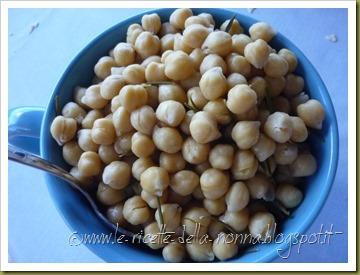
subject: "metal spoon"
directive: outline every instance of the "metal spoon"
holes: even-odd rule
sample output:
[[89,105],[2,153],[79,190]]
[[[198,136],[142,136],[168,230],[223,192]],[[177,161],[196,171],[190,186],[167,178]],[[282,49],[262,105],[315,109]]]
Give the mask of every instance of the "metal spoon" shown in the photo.
[[74,177],[71,174],[60,167],[48,161],[28,152],[22,150],[11,145],[8,145],[8,159],[19,163],[39,169],[52,174],[62,179],[70,185],[73,189],[77,190],[80,194],[86,198],[94,212],[101,220],[104,223],[113,230],[122,234],[130,238],[136,237],[135,234],[110,222],[103,214],[99,209],[97,205],[94,200],[87,191],[81,188],[81,183]]

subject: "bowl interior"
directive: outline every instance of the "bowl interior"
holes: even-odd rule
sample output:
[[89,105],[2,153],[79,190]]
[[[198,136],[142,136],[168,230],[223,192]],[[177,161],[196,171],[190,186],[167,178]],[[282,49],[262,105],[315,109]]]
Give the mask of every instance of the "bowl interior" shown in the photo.
[[[296,72],[305,78],[305,91],[309,93],[310,97],[319,100],[326,108],[326,118],[319,136],[312,136],[312,151],[318,160],[318,169],[316,174],[308,178],[304,188],[304,202],[292,213],[292,218],[287,220],[283,225],[283,234],[287,235],[296,232],[303,233],[313,221],[319,212],[329,192],[335,174],[338,154],[338,139],[337,124],[334,110],[326,88],[315,69],[298,48],[282,35],[279,32],[270,44],[274,49],[288,48],[298,56],[299,64]],[[133,23],[140,23],[143,14],[139,14],[120,23],[104,32],[85,47],[74,59],[61,78],[50,100],[42,123],[41,142],[41,155],[46,159],[50,160],[63,167],[68,168],[62,158],[61,149],[50,136],[50,125],[55,116],[55,96],[59,96],[61,106],[72,100],[73,87],[90,85],[94,74],[93,68],[99,58],[104,55],[119,42],[125,40],[127,27]],[[46,175],[49,191],[59,211],[70,228],[78,233],[78,237],[82,234],[113,234],[110,242],[106,244],[87,244],[88,248],[107,262],[163,262],[161,255],[148,249],[127,243],[119,244],[113,243],[114,233],[95,216],[87,202],[75,191],[66,184],[54,176]],[[267,262],[276,257],[278,249],[286,249],[288,243],[280,242],[257,246],[257,252],[246,253],[230,261],[234,262]],[[235,12],[221,9],[192,9],[195,14],[206,12],[211,13],[214,17],[217,27],[224,21],[232,17]],[[236,14],[237,19],[247,30],[256,20],[240,14]],[[157,12],[163,21],[167,21],[173,9],[160,9],[152,12]]]

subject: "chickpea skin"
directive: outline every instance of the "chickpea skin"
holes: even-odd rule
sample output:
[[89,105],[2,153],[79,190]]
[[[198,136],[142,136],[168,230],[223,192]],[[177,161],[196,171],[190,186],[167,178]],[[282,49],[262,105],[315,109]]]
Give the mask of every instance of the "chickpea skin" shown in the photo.
[[131,168],[133,177],[138,180],[140,180],[141,174],[148,168],[149,168],[156,165],[155,164],[150,158],[138,158],[133,164]]
[[257,96],[254,90],[253,90],[247,85],[243,84],[239,84],[230,89],[227,96],[227,100],[226,104],[228,108],[232,113],[237,114],[241,114],[245,113],[255,106],[256,106],[257,102]]
[[226,58],[226,62],[228,70],[231,73],[239,73],[244,76],[246,77],[250,75],[251,71],[251,66],[249,62],[244,57],[240,55],[235,53],[230,53]]
[[290,116],[291,120],[293,131],[292,130],[291,140],[295,142],[303,142],[307,139],[308,135],[308,131],[304,122],[300,117],[294,116]]
[[246,185],[249,191],[250,195],[252,199],[262,199],[266,201],[273,201],[275,197],[275,192],[273,184],[271,183],[267,177],[260,173],[258,173],[253,177],[251,178],[246,181]]
[[123,226],[126,225],[126,221],[123,216],[123,203],[119,203],[117,204],[112,206],[107,209],[106,214],[107,218],[114,224],[116,225],[117,223],[119,226]]
[[99,156],[103,163],[108,164],[112,163],[111,162],[119,160],[120,157],[119,156],[115,150],[113,144],[109,145],[100,145],[98,149],[98,152]]
[[[242,75],[238,73],[231,73],[227,78],[228,89],[232,89],[234,87],[239,84],[243,84],[247,85],[248,83],[245,77]],[[257,93],[257,92],[251,85],[250,88],[254,89],[255,92]]]
[[202,61],[199,68],[201,75],[205,74],[205,72],[215,67],[221,67],[223,75],[227,73],[227,65],[225,61],[222,57],[217,54],[209,54],[205,56]]
[[212,248],[212,242],[208,241],[207,242],[203,242],[195,241],[195,240],[190,243],[187,243],[186,246],[187,251],[191,259],[196,262],[210,262],[214,261],[215,257]]
[[147,82],[157,82],[166,81],[167,79],[167,78],[165,74],[165,65],[160,63],[152,62],[146,67],[145,72],[145,77]]
[[165,168],[160,167],[156,167],[154,166],[147,169],[141,174],[140,179],[140,183],[142,188],[146,191],[155,196],[157,196],[161,197],[165,189],[169,186],[170,180],[168,173]]
[[93,109],[101,109],[105,107],[107,105],[108,101],[109,100],[107,100],[101,96],[100,91],[100,85],[96,84],[97,85],[92,85],[86,89],[85,95],[81,98],[82,103]]
[[226,105],[226,101],[222,98],[217,99],[212,101],[208,101],[204,107],[203,106],[203,111],[204,111],[212,115],[219,124],[225,125],[231,122],[232,116],[231,118],[231,114]]
[[92,130],[90,129],[80,129],[77,134],[79,147],[84,151],[90,151],[97,152],[99,147],[99,145],[92,140],[91,133]]
[[212,167],[217,169],[224,170],[230,169],[232,165],[234,153],[234,149],[231,145],[227,144],[216,144],[211,150],[209,156],[209,161]]
[[164,168],[170,173],[174,173],[184,169],[186,165],[186,163],[183,157],[182,156],[181,152],[176,153],[172,154],[164,153],[166,152],[161,152],[159,159],[159,165]]
[[101,79],[104,79],[111,74],[111,67],[115,67],[116,66],[116,62],[115,61],[112,57],[108,56],[103,56],[105,57],[101,57],[95,65],[94,68],[94,72],[97,77]]
[[247,187],[244,183],[239,181],[232,184],[229,190],[226,195],[225,199],[227,206],[228,211],[235,212],[235,211],[239,211],[243,209],[248,205],[250,198],[249,192]]
[[287,61],[288,65],[288,72],[291,73],[296,69],[298,62],[297,58],[293,52],[289,50],[284,48],[285,49],[281,49],[278,53],[278,55],[282,57]]
[[203,205],[206,210],[212,215],[218,216],[219,215],[220,215],[226,211],[226,206],[224,197],[221,197],[221,198],[213,200],[209,199],[204,199],[203,201]]
[[[239,34],[243,33],[243,28],[240,24],[237,19],[234,19],[230,28],[228,32],[230,35]],[[228,19],[224,21],[220,27],[220,30],[225,32],[226,30],[226,28],[230,22],[230,19]]]
[[286,59],[279,55],[274,53],[270,53],[270,54],[267,61],[264,66],[264,69],[265,73],[271,77],[275,77],[274,78],[283,76],[287,74],[288,70],[288,64],[286,60]]
[[105,184],[109,185],[111,188],[120,190],[124,188],[129,184],[131,175],[131,170],[130,166],[126,162],[120,161],[113,161],[105,167],[103,172],[102,179],[104,183]]
[[182,148],[182,154],[184,159],[188,162],[192,164],[200,164],[206,161],[208,157],[210,148],[209,144],[201,144],[197,142],[192,138],[188,137],[185,141]]
[[165,84],[163,85],[159,85],[158,96],[158,100],[160,103],[168,100],[172,100],[177,101],[181,103],[185,103],[187,99],[186,94],[182,87],[180,85],[174,84]]
[[183,33],[183,43],[194,49],[196,48],[200,48],[202,45],[204,41],[209,34],[210,32],[209,28],[199,24],[193,24],[187,27],[186,27]]
[[274,155],[275,160],[277,164],[282,165],[286,165],[290,164],[296,160],[298,153],[298,148],[296,144],[290,143],[288,142],[286,143],[277,144],[276,149]]
[[224,195],[228,190],[229,186],[229,178],[227,174],[220,170],[212,168],[209,169],[203,172],[200,178],[200,183],[201,189],[206,199],[218,199]]
[[166,245],[165,240],[162,240],[161,234],[165,233],[160,231],[164,231],[159,228],[157,222],[152,222],[148,224],[147,224],[144,229],[144,243],[150,247],[152,249],[156,250],[162,248]]
[[276,144],[273,140],[269,138],[265,135],[261,133],[260,132],[259,138],[256,144],[254,144],[251,150],[256,156],[259,161],[262,162],[269,158],[269,157],[273,155],[276,149]]
[[316,129],[322,129],[322,124],[325,117],[325,112],[323,107],[321,103],[315,99],[311,99],[306,102],[302,104],[300,104],[297,108],[297,113],[298,115],[304,122],[308,127]]
[[146,82],[145,75],[145,68],[142,66],[138,64],[130,64],[132,65],[128,65],[124,70],[122,74],[123,77],[128,84],[140,84]]
[[187,91],[187,95],[189,99],[189,103],[193,102],[192,103],[196,106],[195,107],[201,110],[205,106],[208,101],[204,96],[201,91],[199,87],[192,87]]
[[235,125],[232,130],[231,134],[232,138],[236,143],[239,149],[247,150],[257,143],[259,137],[260,131],[260,122],[258,121],[240,121],[235,124]]
[[244,50],[246,45],[252,42],[251,38],[248,36],[244,34],[234,34],[236,35],[232,35],[232,51],[242,55],[244,55]]
[[131,132],[133,129],[133,127],[130,120],[130,114],[124,107],[120,106],[113,114],[112,120],[113,122],[114,128],[117,136],[120,136],[127,133]]
[[172,100],[168,100],[160,103],[156,111],[156,118],[167,125],[173,127],[177,127],[181,123],[185,116],[185,110],[184,106],[180,103],[176,101]]
[[51,125],[50,130],[52,136],[60,146],[64,144],[74,138],[75,135],[77,130],[77,124],[76,120],[72,118],[68,118],[61,116],[57,116],[53,121]]
[[125,80],[123,76],[115,75],[109,75],[100,85],[100,94],[104,99],[111,100],[114,96],[118,95],[122,87],[126,85],[126,84]]
[[188,170],[182,170],[177,172],[171,177],[170,186],[172,190],[181,195],[184,196],[190,195],[199,184],[199,177],[195,172]]
[[123,208],[123,215],[126,221],[133,225],[137,225],[146,223],[149,220],[151,212],[146,203],[140,196],[133,196],[125,201]]

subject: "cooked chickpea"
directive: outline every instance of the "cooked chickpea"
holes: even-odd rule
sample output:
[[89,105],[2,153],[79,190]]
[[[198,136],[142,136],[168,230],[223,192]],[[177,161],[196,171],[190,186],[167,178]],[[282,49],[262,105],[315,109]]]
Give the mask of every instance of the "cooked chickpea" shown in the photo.
[[153,141],[156,147],[160,150],[167,153],[176,153],[181,150],[182,144],[183,144],[183,140],[178,130],[174,128],[168,127],[155,127],[152,135]]
[[249,209],[247,208],[243,208],[242,210],[238,211],[226,211],[224,215],[220,216],[219,220],[230,226],[237,232],[241,232],[246,229],[249,223]]
[[259,69],[263,68],[267,61],[269,56],[270,52],[268,45],[265,41],[261,39],[258,39],[255,41],[247,44],[244,49],[244,55],[248,62],[252,64],[255,68]]
[[199,68],[201,75],[205,74],[207,71],[215,67],[219,67],[222,69],[222,73],[225,74],[227,73],[227,65],[225,61],[220,55],[216,54],[209,54],[205,56],[202,61]]
[[246,185],[249,191],[250,195],[252,199],[262,199],[266,201],[273,201],[275,197],[275,192],[274,187],[267,177],[260,173],[258,173],[252,178],[251,178],[246,181]]
[[270,53],[270,54],[267,61],[264,66],[264,70],[267,76],[274,77],[274,78],[278,77],[283,76],[288,72],[288,64],[286,60],[286,59],[279,55],[274,53]]
[[167,100],[169,101],[164,101],[160,103],[156,111],[156,118],[167,125],[173,127],[179,126],[185,116],[185,110],[184,106],[180,103],[176,101],[172,100]]
[[[237,19],[234,19],[228,32],[231,35],[240,34],[244,32],[244,30],[242,26],[240,24]],[[226,19],[228,20],[224,21],[220,27],[220,30],[225,32],[226,30],[226,28],[230,22],[230,19]]]
[[103,56],[105,57],[101,57],[95,65],[94,68],[94,72],[97,77],[101,79],[104,79],[111,74],[111,67],[113,67],[117,65],[115,61],[112,57],[108,56]]
[[109,145],[100,145],[98,149],[98,152],[99,156],[103,163],[108,164],[114,161],[119,160],[119,156],[115,150],[113,144]]
[[232,48],[232,41],[231,36],[229,33],[222,31],[214,31],[209,34],[203,43],[201,48],[208,54],[214,53],[224,57],[228,55],[231,52]]
[[237,254],[238,250],[238,247],[236,243],[236,238],[234,235],[230,234],[221,233],[214,241],[212,247],[213,252],[218,259],[222,261],[229,259],[233,257]]
[[141,174],[140,179],[140,183],[142,188],[146,191],[153,195],[158,196],[160,197],[168,186],[170,182],[170,179],[168,173],[165,168],[160,167],[156,167],[154,166],[147,169]]
[[190,195],[199,184],[199,177],[195,172],[188,170],[182,170],[177,172],[171,177],[170,186],[172,190],[181,195],[184,196]]
[[78,166],[79,172],[83,175],[87,177],[94,176],[98,176],[101,171],[101,167],[102,165],[101,160],[98,154],[94,152],[88,151],[90,152],[86,152],[82,153],[78,162]]
[[65,143],[63,147],[62,148],[62,155],[67,164],[74,166],[77,166],[79,160],[81,155],[83,152],[79,145],[76,141],[72,141]]
[[126,224],[126,220],[124,219],[123,212],[123,203],[117,203],[117,204],[112,206],[107,209],[106,214],[107,217],[112,223],[116,225],[123,226]]
[[192,60],[193,61],[194,69],[200,71],[201,73],[201,71],[200,67],[203,61],[206,56],[206,54],[199,48],[195,48],[197,49],[193,49],[189,56]]
[[160,234],[164,234],[163,229],[160,229],[157,223],[155,222],[150,222],[152,223],[147,224],[144,229],[144,236],[143,240],[146,245],[147,245],[152,249],[158,249],[162,248],[166,245],[165,240],[164,241]]
[[73,139],[76,133],[77,129],[77,124],[76,120],[72,118],[68,118],[61,116],[57,116],[52,122],[50,129],[51,134],[52,136],[56,141],[59,145],[62,145],[69,141]]
[[184,43],[184,36],[179,33],[175,33],[177,34],[174,34],[174,38],[173,49],[175,51],[181,51],[189,55],[192,52],[193,48],[188,45],[189,44]]
[[140,24],[132,24],[128,27],[127,32],[127,34],[126,41],[134,46],[137,38],[144,30],[143,29]]
[[136,39],[134,48],[139,56],[143,59],[153,55],[157,55],[160,51],[161,45],[159,37],[149,32],[145,31],[139,34]]
[[284,184],[279,185],[276,190],[276,198],[287,208],[294,208],[298,206],[302,200],[303,199],[303,195],[300,189],[293,185],[284,183]]
[[99,118],[101,119],[98,119],[94,122],[93,127],[91,131],[91,137],[92,139],[95,143],[101,145],[99,144],[109,145],[113,143],[115,139],[116,134],[115,131],[112,121],[109,119],[103,118]]
[[245,180],[250,178],[254,176],[257,170],[258,166],[258,162],[255,156],[251,151],[247,150],[240,150],[235,153],[235,155],[232,166],[231,171],[232,175],[235,180]]
[[147,135],[151,135],[153,128],[157,121],[156,116],[154,110],[149,106],[145,105],[133,111],[130,116],[130,120],[132,127],[138,131],[139,132]]
[[229,185],[229,177],[227,174],[220,170],[212,168],[209,169],[203,172],[200,178],[200,183],[201,189],[206,199],[217,199],[221,197],[228,191]]
[[299,153],[298,156],[295,161],[291,164],[290,164],[289,168],[293,177],[304,177],[309,176],[315,173],[317,169],[317,162],[315,158],[312,154],[304,152],[305,153]]
[[139,158],[144,158],[148,157],[154,153],[155,149],[155,145],[153,140],[148,136],[139,132],[136,132],[136,133],[132,135],[131,142],[131,151]]
[[276,149],[274,155],[275,160],[277,164],[282,165],[286,165],[290,164],[296,160],[298,153],[298,148],[296,144],[291,143],[287,142],[288,143],[280,143],[276,145]]
[[168,203],[166,204],[162,204],[161,207],[162,214],[164,225],[161,224],[161,222],[159,214],[159,208],[156,210],[155,215],[155,220],[157,221],[159,228],[163,228],[161,227],[165,225],[166,231],[171,231],[169,232],[175,231],[176,228],[180,226],[182,208],[177,204],[172,204]]
[[180,243],[176,242],[172,242],[168,244],[163,248],[162,255],[163,257],[166,262],[177,263],[181,262],[184,260],[186,252],[186,249],[184,245]]
[[113,161],[105,167],[103,172],[102,179],[104,183],[105,184],[109,185],[111,188],[115,189],[119,189],[119,190],[124,188],[129,184],[131,175],[131,170],[130,166],[126,162],[120,161]]
[[196,48],[200,48],[202,45],[204,41],[209,34],[211,30],[208,28],[200,24],[193,24],[187,27],[186,27],[183,33],[183,43],[194,49]]
[[295,116],[292,116],[290,117],[292,125],[293,132],[292,130],[291,140],[295,142],[302,142],[306,140],[308,136],[308,131],[304,122],[300,117]]
[[297,107],[297,106],[306,102],[310,99],[308,95],[304,92],[302,92],[297,95],[291,98],[290,101],[291,108],[294,113],[296,113]]
[[266,87],[270,97],[275,97],[279,95],[283,92],[284,89],[286,84],[286,81],[284,77],[273,78],[268,76],[263,77],[265,78],[267,86]]
[[251,66],[244,56],[234,53],[230,53],[226,58],[226,62],[229,73],[239,73],[244,76],[246,77],[250,75],[251,71]]
[[100,91],[100,85],[96,84],[94,85],[92,85],[89,87],[87,89],[84,96],[82,98],[82,103],[93,109],[101,109],[105,107],[107,105],[108,101],[109,100],[107,100],[101,96]]
[[121,106],[113,113],[112,120],[117,137],[118,136],[120,136],[133,130],[133,127],[130,120],[130,113],[123,107]]
[[167,56],[165,60],[165,74],[168,78],[176,81],[181,80],[183,80],[191,76],[194,71],[194,65],[192,59],[185,52],[181,51],[174,51]]
[[145,201],[139,196],[133,196],[125,201],[123,208],[123,217],[124,217],[126,221],[133,225],[137,225],[146,223],[150,218],[151,213]]
[[161,152],[159,159],[159,165],[164,168],[170,173],[174,173],[184,169],[186,165],[186,163],[180,152],[172,154],[164,153],[166,152]]
[[282,57],[287,61],[288,65],[288,72],[291,73],[296,69],[298,62],[297,58],[293,52],[289,50],[284,48],[285,49],[281,49],[278,53],[278,55]]
[[116,45],[113,52],[115,61],[117,65],[121,67],[125,67],[135,62],[136,53],[133,47],[130,43],[125,43],[121,42]]
[[185,232],[188,234],[195,234],[195,230],[198,230],[198,235],[201,236],[207,233],[208,226],[209,226],[211,221],[211,217],[210,215],[204,208],[200,207],[190,207],[183,215],[182,220],[182,224],[184,227]]
[[231,134],[232,138],[236,143],[239,149],[243,149],[244,150],[249,149],[254,145],[257,143],[259,137],[260,131],[260,122],[258,121],[240,121],[235,124],[235,125],[232,130]]
[[161,28],[159,34],[162,37],[166,35],[167,34],[174,34],[178,32],[178,31],[174,26],[169,23],[171,22],[164,22],[166,23],[162,23]]
[[77,123],[81,124],[82,122],[82,121],[86,115],[86,111],[76,103],[72,102],[68,102],[70,103],[65,104],[62,110],[62,115],[66,118],[71,118],[75,119]]
[[289,97],[292,97],[298,94],[303,91],[304,87],[304,79],[300,76],[292,74],[288,74],[286,77],[286,82],[284,90],[284,94]]
[[182,8],[180,9],[176,9],[170,16],[169,21],[171,25],[177,29],[183,30],[185,26],[185,22],[187,18],[191,17],[193,14],[191,10],[191,9],[186,8]]
[[204,97],[208,100],[214,100],[224,95],[227,91],[227,82],[225,76],[223,75],[221,67],[214,67],[214,68],[207,70],[202,76],[200,80],[199,85],[201,91]]
[[142,27],[144,30],[155,34],[159,32],[161,28],[161,20],[158,14],[154,13],[150,14],[147,14],[142,17],[141,22]]
[[253,90],[247,85],[243,84],[239,84],[230,89],[227,95],[227,100],[226,104],[228,108],[232,113],[236,114],[240,114],[245,113],[255,106],[256,106],[257,102],[257,96],[254,90]]
[[112,67],[111,70],[111,75],[116,75],[121,76],[123,71],[125,68],[126,67]]
[[74,102],[78,104],[81,107],[85,109],[89,107],[88,106],[82,103],[82,98],[85,94],[86,90],[86,88],[77,86],[78,87],[75,87],[73,96]]
[[196,24],[203,25],[201,26],[208,27],[213,27],[210,22],[208,18],[203,17],[199,16],[189,16],[185,21],[184,25],[185,29],[190,26]]
[[304,122],[308,127],[316,129],[322,129],[322,124],[325,117],[325,111],[321,103],[315,99],[311,99],[306,102],[297,106],[297,113],[298,115]]
[[130,112],[146,104],[148,98],[146,89],[143,86],[139,85],[125,85],[120,91],[119,97],[120,103],[126,110]]
[[180,123],[180,128],[182,132],[188,135],[190,135],[190,128],[189,130],[190,123],[192,118],[195,113],[193,110],[190,110],[185,113],[185,116],[181,124]]
[[261,133],[260,134],[257,143],[253,145],[252,150],[251,148],[252,151],[256,156],[259,161],[262,162],[264,161],[274,154],[276,148],[276,144],[273,140],[269,138],[265,135]]
[[131,168],[133,177],[138,180],[140,180],[141,174],[147,169],[153,166],[155,166],[155,163],[153,162],[151,158],[138,158],[133,164]]
[[189,128],[190,130],[191,135],[196,142],[203,144],[208,143],[219,138],[221,134],[220,133],[217,127],[217,123],[214,117],[210,113],[202,111],[195,113],[191,120]]
[[212,215],[218,216],[219,215],[220,215],[226,211],[226,205],[224,197],[221,197],[221,198],[213,200],[209,199],[204,199],[203,201],[203,205],[206,210]]
[[118,108],[122,105],[120,100],[120,96],[119,94],[115,96],[111,99],[111,104],[110,102],[111,108],[111,112],[115,112],[117,109]]
[[145,76],[145,68],[142,66],[138,64],[131,64],[125,68],[122,74],[123,77],[127,83],[132,84],[140,84],[145,82],[146,81]]
[[111,100],[114,96],[118,95],[122,87],[126,85],[125,79],[123,76],[117,75],[109,75],[100,85],[100,94],[104,99]]
[[290,138],[292,134],[292,125],[290,117],[288,114],[280,112],[275,112],[268,117],[265,123],[264,128],[265,133],[275,141],[279,143],[283,143],[287,142]]
[[216,144],[211,150],[209,156],[209,161],[212,167],[217,169],[226,170],[231,168],[233,160],[234,153],[234,149],[231,145],[227,144]]
[[191,243],[186,243],[186,246],[187,252],[192,260],[196,262],[210,262],[214,261],[215,257],[215,256],[212,249],[212,242],[209,241],[203,242],[193,240]]
[[207,102],[207,104],[203,107],[203,111],[204,111],[212,115],[219,124],[225,125],[231,122],[232,116],[231,118],[231,114],[226,105],[226,101],[224,99],[221,98]]
[[104,184],[105,183],[100,182],[98,186],[96,196],[97,196],[97,200],[104,205],[110,206],[113,205],[120,203],[125,198],[123,190],[118,190],[114,189],[109,186]]
[[165,74],[165,65],[160,63],[152,62],[146,67],[145,72],[145,77],[147,82],[157,82],[166,81],[167,79],[167,78]]
[[97,152],[99,147],[99,145],[92,140],[91,134],[92,130],[90,129],[80,129],[77,134],[79,147],[84,151],[90,151]]
[[157,209],[158,207],[158,199],[160,199],[160,203],[162,204],[166,202],[168,198],[168,189],[165,189],[161,197],[155,196],[146,191],[142,189],[140,194],[142,199],[148,204],[148,206],[154,209]]
[[189,89],[187,93],[188,98],[191,98],[191,102],[189,99],[189,103],[194,103],[195,107],[199,109],[203,109],[203,108],[206,104],[208,101],[204,96],[201,91],[199,87],[193,87]]
[[252,41],[250,37],[244,34],[234,34],[236,35],[232,35],[232,50],[237,53],[243,55],[244,55],[244,50],[247,44],[251,43]]
[[174,84],[162,84],[164,85],[159,85],[158,101],[161,102],[167,101],[168,100],[172,100],[177,101],[181,103],[185,103],[187,99],[186,94],[182,87],[180,85]]
[[261,39],[267,42],[268,42],[274,37],[276,33],[272,28],[271,26],[264,22],[258,22],[254,24],[249,28],[249,33],[252,39],[254,40]]
[[[239,84],[243,84],[247,85],[248,83],[245,77],[242,75],[238,73],[231,73],[227,78],[227,83],[228,89],[232,89],[234,87]],[[254,88],[255,92],[257,91]]]
[[227,207],[227,210],[232,212],[239,211],[243,209],[248,205],[250,197],[249,192],[247,187],[244,183],[239,181],[232,184],[229,190],[226,195],[225,199]]
[[207,19],[209,23],[213,26],[215,26],[215,21],[213,17],[210,13],[201,13],[199,14],[198,15],[198,16],[203,18]]
[[249,230],[252,237],[257,239],[264,240],[269,239],[267,238],[272,238],[275,228],[275,219],[273,215],[271,213],[267,212],[256,212],[250,219],[249,226]]
[[198,164],[202,163],[206,161],[208,157],[210,148],[209,144],[201,144],[195,141],[193,138],[189,137],[190,138],[187,138],[183,144],[182,151],[183,158],[188,162],[192,164]]

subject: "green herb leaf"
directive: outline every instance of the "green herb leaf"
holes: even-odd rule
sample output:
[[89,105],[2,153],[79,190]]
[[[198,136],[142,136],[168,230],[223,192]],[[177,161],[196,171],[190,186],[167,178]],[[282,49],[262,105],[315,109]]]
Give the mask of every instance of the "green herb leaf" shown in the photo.
[[157,200],[158,208],[159,215],[161,226],[162,228],[164,225],[164,220],[162,211],[160,197],[157,196]]
[[225,32],[229,32],[232,26],[234,21],[236,18],[235,14],[230,20],[228,24],[225,29]]

